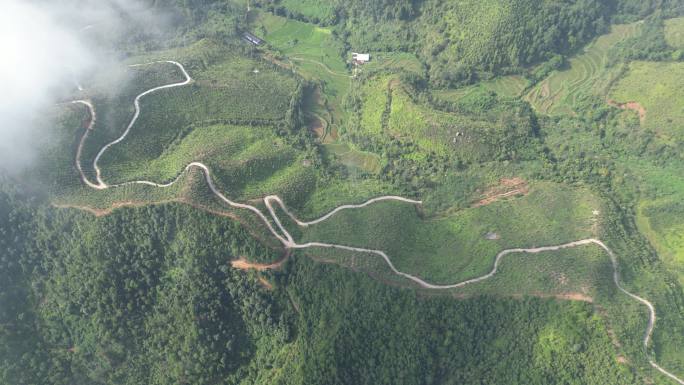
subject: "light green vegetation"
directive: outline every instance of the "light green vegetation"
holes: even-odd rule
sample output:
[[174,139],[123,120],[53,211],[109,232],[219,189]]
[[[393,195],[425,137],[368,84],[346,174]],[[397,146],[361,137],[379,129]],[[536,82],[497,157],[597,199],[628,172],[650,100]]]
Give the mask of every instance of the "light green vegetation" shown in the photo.
[[540,172],[542,165],[535,161],[527,161],[518,163],[504,162],[485,162],[464,170],[435,175],[435,180],[439,182],[428,191],[421,196],[423,203],[422,211],[428,216],[445,216],[471,206],[483,198],[484,192],[500,185],[502,179],[519,178],[526,181],[534,179],[534,174]]
[[665,38],[668,44],[674,48],[679,49],[684,49],[684,17],[680,18],[676,18],[665,20]]
[[639,24],[631,24],[629,25],[615,25],[611,28],[611,32],[598,38],[584,49],[582,53],[570,59],[567,69],[555,72],[535,86],[525,97],[534,107],[539,112],[552,115],[573,113],[575,104],[583,98],[594,95],[605,95],[607,88],[619,73],[619,68],[613,67],[607,67],[608,51],[617,43],[635,34]]
[[579,300],[591,300],[597,295],[596,288],[603,287],[609,289],[614,285],[612,281],[612,266],[609,258],[605,251],[596,246],[584,246],[576,248],[535,254],[525,253],[515,253],[507,255],[502,260],[496,275],[489,280],[468,285],[453,291],[462,295],[469,295],[488,294],[506,296],[526,295],[545,296],[575,296]]
[[403,52],[373,52],[371,55],[371,61],[359,67],[359,71],[362,73],[371,72],[387,72],[398,73],[407,72],[422,75],[425,71],[424,66],[414,54]]
[[629,70],[624,78],[618,81],[610,93],[610,98],[618,102],[638,102],[646,111],[644,122],[645,128],[653,130],[659,139],[665,143],[674,144],[684,140],[684,110],[682,106],[684,102],[684,63],[652,62],[635,61],[629,64]]
[[318,1],[319,0],[284,0],[279,3],[292,12],[300,14],[312,20],[316,21],[315,19],[323,21],[330,20],[334,14],[335,8],[331,3]]
[[[189,163],[193,161],[203,162],[212,170],[218,187],[232,197],[240,199],[250,199],[276,192],[283,195],[288,200],[292,198],[305,199],[307,194],[295,186],[311,186],[310,180],[313,176],[310,168],[306,167],[304,157],[272,133],[272,129],[264,127],[214,125],[195,129],[186,136],[167,147],[159,157],[147,160],[138,158],[134,168],[129,169],[125,179],[167,181],[172,179]],[[111,175],[121,168],[113,164],[109,169]]]
[[337,161],[348,168],[351,172],[358,171],[363,171],[368,173],[375,174],[380,170],[381,164],[381,160],[379,156],[373,153],[358,150],[353,148],[348,143],[332,143],[330,144],[326,144],[323,148],[324,155]]
[[297,65],[303,67],[302,72],[325,82],[332,80],[328,86],[335,90],[345,90],[344,79],[350,77],[346,66],[340,55],[340,44],[332,35],[332,30],[299,21],[290,20],[265,12],[260,12],[254,24],[254,31],[264,38],[269,45],[286,55],[292,60],[299,61]]
[[307,220],[315,219],[335,209],[337,202],[345,202],[343,204],[360,203],[376,196],[396,194],[391,185],[382,182],[376,179],[354,179],[352,174],[352,180],[348,182],[340,180],[333,180],[326,183],[320,183],[310,196],[306,206],[299,211],[299,215],[302,219]]
[[526,140],[529,136],[529,125],[516,107],[505,111],[495,119],[486,120],[478,117],[440,111],[423,104],[415,103],[409,93],[399,81],[390,77],[379,77],[367,82],[358,91],[363,99],[363,109],[360,119],[362,133],[386,139],[388,137],[417,144],[419,150],[406,156],[416,161],[424,161],[431,155],[445,156],[454,155],[465,161],[485,161],[496,159],[507,146],[516,146],[519,140]]
[[[585,189],[572,190],[560,185],[544,183],[535,184],[529,195],[518,199],[497,202],[483,207],[465,209],[443,218],[423,219],[414,205],[394,202],[377,203],[361,210],[349,210],[341,212],[325,222],[303,230],[305,241],[318,241],[383,250],[390,256],[398,269],[436,283],[452,283],[484,274],[490,270],[495,256],[502,249],[514,247],[527,247],[557,244],[593,236],[597,229],[597,219],[593,214],[593,210],[600,210],[600,201]],[[486,239],[489,233],[496,234],[500,239]],[[543,208],[538,202],[546,202]],[[371,255],[367,258],[378,258]]]
[[[254,126],[236,126],[224,124],[234,122],[244,124],[274,124],[284,120],[296,87],[296,81],[274,70],[267,64],[239,57],[229,56],[218,59],[204,68],[187,69],[196,81],[191,85],[161,91],[148,95],[141,100],[142,113],[127,137],[120,143],[110,148],[103,156],[100,163],[104,179],[111,183],[142,179],[168,183],[191,161],[215,161],[218,184],[237,196],[244,194],[253,197],[274,186],[278,180],[297,182],[304,174],[301,156],[276,138],[271,128]],[[263,187],[249,187],[247,181],[258,181]],[[93,146],[101,144],[86,142]]]
[[458,101],[472,93],[486,91],[493,92],[502,97],[508,97],[512,98],[520,96],[521,92],[527,87],[529,82],[521,76],[514,75],[495,78],[490,80],[482,81],[474,85],[456,89],[445,89],[433,91],[435,97],[449,101]]
[[[167,64],[151,64],[137,67],[120,66],[113,69],[114,74],[108,73],[112,78],[105,76],[103,80],[95,78],[91,99],[96,108],[97,120],[93,130],[89,133],[88,139],[84,146],[81,158],[83,165],[91,165],[97,153],[101,147],[119,137],[124,131],[134,112],[133,101],[136,95],[156,86],[184,81],[181,71],[175,65]],[[85,166],[84,171],[90,178],[94,178],[94,168]],[[146,63],[160,59],[141,58],[134,63]],[[119,83],[113,84],[109,79],[114,79]],[[78,136],[83,134],[78,132]]]
[[640,230],[649,240],[668,269],[676,274],[680,282],[684,284],[684,218],[682,204],[684,200],[684,179],[679,166],[657,166],[644,162],[630,161],[629,166],[630,174],[635,176],[635,185],[641,186],[642,192],[636,212],[636,222]]
[[441,155],[445,155],[454,147],[462,147],[460,142],[465,140],[457,138],[465,138],[465,130],[469,134],[486,129],[485,125],[457,115],[428,109],[413,102],[397,80],[385,77],[381,77],[366,83],[362,89],[364,103],[361,118],[361,126],[364,133],[376,136],[390,135],[395,138],[407,138],[418,144],[422,152],[409,154],[417,160],[423,160],[431,152]]
[[[290,204],[301,205],[315,184],[312,170],[305,158],[305,152],[294,148],[276,135],[275,125],[286,124],[291,102],[296,93],[297,80],[276,70],[271,64],[234,55],[216,45],[201,41],[195,45],[180,50],[155,53],[131,61],[144,63],[151,60],[172,59],[174,54],[187,59],[186,68],[195,81],[192,85],[163,90],[148,95],[141,100],[141,115],[128,136],[105,153],[99,164],[106,182],[112,184],[135,180],[149,180],[160,183],[172,182],[191,161],[203,161],[210,167],[217,186],[233,199],[250,199],[273,193],[281,194]],[[113,207],[179,200],[257,223],[248,213],[230,209],[210,193],[202,174],[196,169],[182,176],[176,185],[164,189],[141,185],[133,185],[101,191],[91,189],[83,185],[75,168],[76,147],[83,134],[87,115],[84,106],[74,104],[63,108],[54,130],[58,141],[48,141],[38,172],[46,183],[52,185],[52,199],[55,204],[105,210]],[[183,80],[177,68],[171,64],[159,63],[130,69],[123,73],[130,77],[125,86],[107,94],[99,85],[93,98],[98,119],[86,142],[81,163],[90,179],[95,180],[91,161],[102,146],[121,135],[132,116],[133,100],[138,93],[154,87]]]
[[656,249],[663,262],[677,275],[681,284],[684,284],[684,205],[681,199],[673,200],[669,199],[653,201],[643,204],[638,208],[637,223],[641,231],[646,235],[651,243]]

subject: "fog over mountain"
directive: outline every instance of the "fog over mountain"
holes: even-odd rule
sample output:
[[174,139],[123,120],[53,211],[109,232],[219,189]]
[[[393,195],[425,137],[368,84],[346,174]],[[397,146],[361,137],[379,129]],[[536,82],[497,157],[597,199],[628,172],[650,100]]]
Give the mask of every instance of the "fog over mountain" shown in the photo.
[[129,39],[142,29],[157,31],[163,27],[165,19],[137,0],[112,0],[102,1],[68,0],[49,1],[3,0],[0,15],[0,42],[3,52],[0,62],[0,80],[3,90],[0,95],[0,167],[11,170],[30,164],[36,145],[34,139],[38,136],[43,138],[50,135],[49,128],[35,123],[52,106],[68,97],[77,97],[83,93],[77,90],[88,86],[82,82],[97,69],[100,74],[119,73],[118,71],[106,71],[107,66],[113,65],[122,54],[116,52],[124,40]]

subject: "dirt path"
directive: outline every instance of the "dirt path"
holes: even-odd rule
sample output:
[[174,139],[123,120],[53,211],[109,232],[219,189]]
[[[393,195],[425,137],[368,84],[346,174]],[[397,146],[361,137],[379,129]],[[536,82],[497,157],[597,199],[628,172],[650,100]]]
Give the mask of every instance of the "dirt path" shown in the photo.
[[278,268],[282,265],[283,261],[278,262],[269,264],[255,263],[249,261],[243,257],[239,259],[231,261],[231,267],[242,270],[249,270],[264,271]]
[[[191,169],[197,168],[204,174],[205,180],[212,192],[222,201],[232,207],[251,211],[261,219],[272,234],[289,250],[313,248],[330,248],[370,254],[380,256],[394,273],[407,279],[424,288],[439,290],[456,288],[489,279],[497,273],[501,260],[507,255],[517,253],[537,253],[597,244],[609,255],[613,268],[613,282],[622,293],[647,307],[649,311],[649,318],[643,341],[643,348],[647,350],[655,326],[656,318],[655,307],[649,301],[626,290],[620,282],[618,260],[610,248],[598,239],[589,238],[559,245],[531,248],[515,248],[503,250],[497,254],[491,271],[482,276],[456,283],[445,285],[432,284],[416,276],[397,270],[388,255],[384,251],[342,245],[317,242],[298,244],[283,225],[271,202],[276,202],[285,213],[300,227],[306,227],[325,221],[342,210],[359,209],[381,201],[395,201],[418,205],[422,204],[421,201],[395,196],[383,196],[372,199],[360,204],[342,205],[319,218],[309,221],[301,221],[290,212],[280,197],[273,195],[268,196],[263,199],[271,218],[280,231],[276,231],[268,217],[258,207],[232,201],[220,192],[215,185],[209,167],[199,162],[192,162],[185,167],[173,181],[163,184],[142,180],[110,185],[106,184],[102,179],[100,170],[97,165],[99,159],[108,149],[124,140],[140,115],[140,98],[160,90],[187,85],[193,81],[181,64],[173,61],[144,64],[169,63],[178,66],[186,78],[183,82],[156,87],[139,94],[134,101],[135,113],[124,132],[120,137],[104,146],[99,152],[93,163],[97,178],[97,183],[89,182],[80,165],[81,148],[89,132],[94,129],[96,113],[93,105],[86,101],[76,101],[89,107],[92,121],[81,140],[76,156],[76,163],[84,183],[92,188],[101,189],[117,188],[133,184],[142,184],[162,188],[170,187],[179,181],[181,177]],[[649,356],[648,359],[651,366],[679,384],[684,385],[684,381],[661,367]],[[268,265],[250,264],[246,262],[235,262],[242,267],[268,268]]]

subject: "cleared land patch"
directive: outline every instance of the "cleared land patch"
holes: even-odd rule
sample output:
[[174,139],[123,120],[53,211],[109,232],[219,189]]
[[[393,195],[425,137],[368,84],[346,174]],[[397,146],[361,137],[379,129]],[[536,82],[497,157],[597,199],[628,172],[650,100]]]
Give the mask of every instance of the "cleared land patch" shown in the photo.
[[520,178],[503,178],[498,185],[490,188],[481,194],[480,200],[474,203],[472,207],[477,207],[487,205],[495,202],[499,200],[517,196],[523,196],[529,193],[529,188],[528,183]]
[[380,157],[374,153],[358,150],[345,143],[330,143],[323,146],[324,155],[335,159],[350,169],[350,171],[363,171],[368,173],[375,174],[380,170],[381,164]]
[[652,62],[636,61],[629,64],[629,70],[624,78],[620,79],[611,90],[609,98],[619,103],[636,102],[645,109],[643,124],[645,128],[653,130],[665,143],[684,140],[684,63]]

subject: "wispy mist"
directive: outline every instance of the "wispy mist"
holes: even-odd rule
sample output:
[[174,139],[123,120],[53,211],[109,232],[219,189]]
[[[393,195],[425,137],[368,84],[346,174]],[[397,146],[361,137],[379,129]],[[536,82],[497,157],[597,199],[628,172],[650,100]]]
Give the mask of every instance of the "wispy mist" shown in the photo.
[[0,168],[11,170],[24,167],[33,160],[37,152],[35,138],[51,135],[50,129],[32,124],[49,108],[69,95],[78,96],[78,86],[87,88],[83,81],[99,68],[111,67],[121,55],[120,48],[130,48],[141,33],[157,33],[163,28],[164,19],[137,0],[34,0],[3,0],[0,12],[0,100]]

